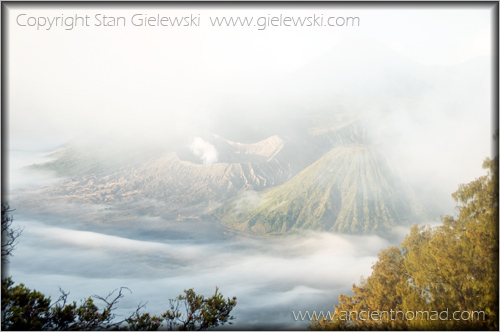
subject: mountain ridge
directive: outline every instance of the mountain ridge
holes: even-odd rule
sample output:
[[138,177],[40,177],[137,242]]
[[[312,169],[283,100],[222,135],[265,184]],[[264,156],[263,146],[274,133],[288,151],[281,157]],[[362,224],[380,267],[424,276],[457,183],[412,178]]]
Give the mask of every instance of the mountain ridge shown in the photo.
[[190,209],[198,217],[208,213],[217,217],[223,226],[239,231],[260,235],[283,234],[304,230],[367,234],[417,220],[423,210],[418,200],[389,169],[384,158],[371,143],[359,114],[340,112],[323,112],[301,119],[298,125],[288,132],[284,131],[253,143],[231,141],[211,132],[200,133],[157,147],[151,146],[137,154],[132,150],[118,150],[107,153],[108,146],[99,146],[94,150],[87,146],[87,151],[78,145],[70,145],[56,153],[57,160],[33,167],[37,169],[58,170],[69,175],[63,182],[45,189],[47,199],[72,203],[83,203],[117,205],[123,210],[132,209],[141,202],[149,206],[139,210],[148,211],[152,216],[171,215],[175,211]]
[[[302,230],[331,231],[341,233],[369,233],[383,231],[398,225],[406,225],[419,219],[425,215],[424,208],[416,202],[413,194],[404,189],[393,176],[389,175],[385,165],[381,165],[380,156],[370,147],[360,143],[335,148],[283,185],[257,193],[250,200],[238,196],[228,201],[214,212],[224,226],[246,232],[260,234],[281,234]],[[401,197],[409,201],[405,203]]]

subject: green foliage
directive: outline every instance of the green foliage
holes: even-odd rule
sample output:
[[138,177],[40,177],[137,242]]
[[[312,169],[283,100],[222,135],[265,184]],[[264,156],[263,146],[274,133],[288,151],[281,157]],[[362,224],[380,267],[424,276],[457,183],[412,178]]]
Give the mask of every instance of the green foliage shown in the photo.
[[[95,296],[83,299],[79,305],[75,302],[67,304],[67,298],[68,294],[61,291],[62,295],[58,300],[52,303],[51,298],[35,290],[31,290],[22,284],[15,286],[11,278],[3,278],[2,283],[2,330],[140,330],[146,330],[151,331],[161,329],[165,320],[167,330],[207,330],[223,324],[234,318],[229,314],[236,304],[236,297],[226,299],[218,292],[218,288],[213,296],[206,298],[202,295],[197,295],[193,289],[186,290],[184,294],[170,301],[170,309],[158,316],[140,312],[145,306],[139,306],[135,312],[124,320],[116,321],[114,311],[126,288],[121,288],[105,297]],[[96,299],[104,304],[101,308],[95,304]],[[180,309],[185,308],[185,313]]]
[[[179,295],[176,299],[170,300],[170,309],[162,315],[167,321],[168,330],[178,329],[179,330],[206,330],[217,326],[222,325],[230,320],[235,319],[229,314],[236,304],[236,297],[224,299],[222,294],[218,293],[218,288],[216,288],[215,294],[208,298],[201,295],[196,295],[193,289],[185,290],[184,295]],[[184,308],[185,314],[182,313],[181,308]]]
[[159,329],[162,325],[164,318],[160,316],[152,316],[148,313],[140,313],[140,308],[138,308],[135,313],[124,321],[128,324],[128,330],[141,331],[155,331]]
[[[493,160],[487,159],[482,167],[489,169],[488,174],[460,187],[452,196],[458,202],[458,214],[456,218],[449,216],[442,218],[443,224],[435,228],[414,225],[402,244],[401,249],[394,247],[383,250],[378,256],[378,260],[372,268],[372,275],[361,282],[359,286],[353,285],[353,296],[340,295],[333,319],[315,318],[309,328],[313,330],[351,330],[370,329],[438,330],[445,329],[470,330],[498,330],[498,203],[498,157]],[[441,313],[447,311],[450,315],[455,312],[466,312],[465,319],[433,319],[421,314],[420,319],[409,319],[403,315],[390,317],[386,315],[379,319],[360,319],[355,313],[352,317],[349,313],[365,311],[389,312],[391,311],[414,312],[422,311]],[[484,312],[484,317],[480,314],[474,316],[474,312]]]
[[[61,291],[62,295],[58,300],[52,303],[51,298],[35,290],[31,290],[24,285],[20,284],[15,286],[11,278],[4,278],[2,281],[2,330],[107,330],[119,327],[123,322],[114,322],[115,316],[113,312],[117,303],[123,296],[121,287],[116,296],[114,291],[104,298],[97,296],[87,298],[82,301],[80,305],[75,302],[68,304],[66,303],[68,294]],[[104,302],[104,306],[101,310],[94,302],[94,298]]]
[[[193,289],[185,290],[184,294],[170,301],[170,309],[158,316],[140,312],[146,305],[139,305],[136,311],[126,319],[116,322],[114,311],[127,288],[123,287],[110,293],[105,297],[95,295],[82,300],[79,306],[76,302],[67,303],[68,294],[61,290],[61,295],[58,300],[52,303],[51,298],[35,290],[31,290],[23,284],[15,285],[11,278],[2,278],[1,293],[1,326],[2,330],[97,330],[158,330],[166,320],[168,330],[205,330],[224,324],[233,318],[230,313],[237,303],[236,297],[224,299],[223,295],[219,293],[217,287],[214,295],[208,298],[196,294]],[[2,262],[6,261],[6,257],[10,255],[15,246],[15,242],[21,231],[11,229],[13,218],[9,213],[13,211],[7,203],[2,203]],[[102,308],[95,304],[95,299],[105,304]],[[181,312],[181,307],[186,308],[185,313]]]
[[9,278],[2,279],[2,329],[23,330],[40,330],[45,328],[50,320],[49,314],[50,308],[50,298],[45,297],[42,293],[30,290],[22,284],[13,287],[13,281]]

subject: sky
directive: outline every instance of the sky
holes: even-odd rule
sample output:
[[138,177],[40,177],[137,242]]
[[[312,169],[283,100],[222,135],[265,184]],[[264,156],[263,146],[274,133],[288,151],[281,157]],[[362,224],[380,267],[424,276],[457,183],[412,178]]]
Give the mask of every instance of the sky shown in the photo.
[[[446,196],[460,183],[465,183],[483,174],[480,165],[492,152],[491,68],[492,10],[485,6],[370,6],[260,7],[198,6],[158,7],[73,7],[11,6],[7,8],[9,32],[6,47],[8,59],[7,86],[8,137],[10,149],[33,149],[46,152],[76,138],[102,134],[126,140],[145,141],[168,141],[168,137],[208,128],[229,139],[236,140],[230,133],[243,133],[268,122],[278,123],[292,116],[342,107],[348,112],[364,112],[373,124],[372,133],[380,133],[387,144],[385,151],[396,151],[393,157],[414,183],[429,179],[447,182],[440,188]],[[310,27],[212,27],[209,20],[214,18],[242,16],[255,18],[286,16],[359,17],[360,26]],[[200,26],[178,27],[132,26],[131,17],[137,14],[148,16],[200,16]],[[19,26],[44,18],[71,17],[75,15],[88,16],[89,26],[77,26],[70,30],[65,26]],[[126,18],[126,26],[96,26],[96,15]],[[245,142],[252,143],[268,137],[255,137]]]
[[[369,57],[369,50],[342,49],[346,42],[362,38],[382,43],[405,57],[425,66],[453,66],[478,56],[491,56],[491,13],[488,9],[424,8],[372,8],[368,9],[343,7],[283,8],[260,9],[202,8],[193,7],[171,9],[106,7],[77,9],[72,7],[58,9],[9,5],[9,37],[7,46],[8,64],[9,130],[12,141],[67,140],[79,133],[116,128],[128,132],[134,129],[144,134],[161,131],[170,122],[184,123],[201,122],[217,108],[220,99],[232,94],[255,95],[274,88],[267,86],[267,82],[298,70],[330,50],[337,52],[362,52]],[[78,15],[93,17],[97,14],[129,17],[136,13],[152,16],[158,13],[165,16],[199,14],[204,25],[197,27],[134,27],[129,24],[124,27],[75,27],[72,31],[58,26],[47,29],[17,25],[18,14],[27,14],[23,17],[50,17]],[[215,16],[234,16],[239,15],[259,17],[273,15],[306,16],[310,15],[339,16],[354,16],[360,18],[360,27],[272,27],[262,30],[252,27],[210,27],[208,18]]]

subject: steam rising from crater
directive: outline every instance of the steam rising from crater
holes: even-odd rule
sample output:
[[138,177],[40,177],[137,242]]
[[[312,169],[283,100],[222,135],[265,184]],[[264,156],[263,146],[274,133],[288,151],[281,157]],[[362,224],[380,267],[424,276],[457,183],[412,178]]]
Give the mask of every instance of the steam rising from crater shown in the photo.
[[204,164],[212,164],[217,162],[219,154],[217,150],[213,145],[199,137],[195,137],[192,144],[189,147],[195,156],[198,156]]

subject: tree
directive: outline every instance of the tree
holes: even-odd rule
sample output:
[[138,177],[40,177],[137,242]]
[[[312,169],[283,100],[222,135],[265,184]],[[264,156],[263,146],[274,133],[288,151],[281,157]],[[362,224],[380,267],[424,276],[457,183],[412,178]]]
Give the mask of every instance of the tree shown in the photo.
[[[443,225],[434,228],[414,225],[399,248],[393,247],[383,250],[378,256],[378,260],[372,268],[372,275],[361,282],[359,286],[353,285],[353,296],[340,295],[332,319],[317,317],[311,322],[310,329],[315,330],[403,329],[416,330],[430,329],[437,330],[445,329],[476,330],[491,329],[498,330],[498,178],[498,157],[492,160],[487,159],[482,166],[488,169],[488,174],[461,186],[452,196],[458,204],[458,217],[447,216],[442,218]],[[440,313],[444,311],[466,313],[457,320],[432,319],[427,313]],[[381,316],[375,315],[375,319],[359,318],[360,311],[366,312],[413,312],[412,316],[388,314]],[[483,317],[479,314],[474,317],[473,312],[483,312]],[[420,316],[415,317],[415,312],[421,312]]]
[[20,235],[22,231],[20,228],[12,228],[13,217],[10,213],[14,211],[14,210],[10,208],[9,204],[5,202],[2,202],[1,210],[2,218],[1,226],[2,238],[1,255],[1,259],[2,263],[8,262],[8,257],[12,255],[12,252],[15,248],[17,244],[17,240]]
[[[235,319],[229,314],[236,304],[236,297],[225,300],[222,294],[218,293],[218,287],[216,287],[215,294],[208,298],[201,295],[196,295],[193,289],[185,290],[184,295],[180,295],[175,299],[170,301],[170,308],[166,313],[162,315],[167,321],[167,326],[169,330],[177,329],[180,330],[206,330],[217,326],[222,325],[230,320]],[[181,308],[184,308],[185,314],[182,313]]]
[[[117,321],[114,312],[127,287],[122,287],[110,293],[105,297],[94,295],[83,300],[79,304],[75,302],[67,303],[69,293],[60,290],[61,295],[55,302],[40,292],[30,289],[23,284],[15,285],[10,277],[2,278],[1,293],[2,297],[1,306],[1,330],[73,330],[77,331],[86,330],[157,330],[163,326],[163,322],[166,321],[166,328],[170,330],[207,330],[223,324],[233,319],[230,313],[237,303],[236,297],[224,299],[217,287],[213,296],[206,298],[202,295],[197,295],[193,289],[185,290],[184,294],[170,300],[170,308],[164,313],[160,315],[152,315],[142,312],[146,305],[139,305],[134,313],[122,320]],[[17,239],[21,233],[21,229],[12,229],[13,218],[9,213],[13,211],[7,203],[2,203],[2,263],[6,263],[15,248]],[[100,307],[96,304],[96,300],[104,304]],[[185,313],[180,309],[185,307]]]
[[[108,330],[120,326],[121,322],[114,322],[115,315],[113,313],[115,306],[123,296],[123,288],[121,288],[116,296],[112,297],[116,291],[111,293],[105,298],[97,296],[91,297],[81,301],[79,307],[76,302],[67,305],[67,299],[68,293],[64,293],[61,289],[62,294],[58,300],[52,303],[50,298],[35,290],[31,290],[22,284],[14,286],[14,283],[11,278],[4,278],[2,281],[2,330]],[[94,302],[94,297],[104,302],[105,305],[101,310]]]
[[[186,290],[184,295],[180,295],[175,299],[170,300],[170,309],[159,316],[141,312],[145,305],[139,305],[136,311],[128,317],[122,320],[116,320],[115,309],[120,300],[124,295],[123,291],[128,289],[123,287],[112,292],[105,297],[95,295],[82,300],[79,305],[75,302],[67,303],[68,294],[61,290],[61,295],[57,301],[52,302],[50,298],[35,290],[31,290],[22,284],[15,286],[11,278],[3,278],[2,283],[2,330],[74,330],[78,331],[87,330],[157,330],[163,327],[163,321],[167,322],[165,328],[169,330],[207,330],[223,324],[234,318],[229,314],[236,304],[236,297],[226,299],[219,293],[217,287],[215,294],[208,298],[196,294],[193,289]],[[104,304],[101,308],[97,305],[95,299]],[[185,312],[182,312],[181,308],[185,308]]]

